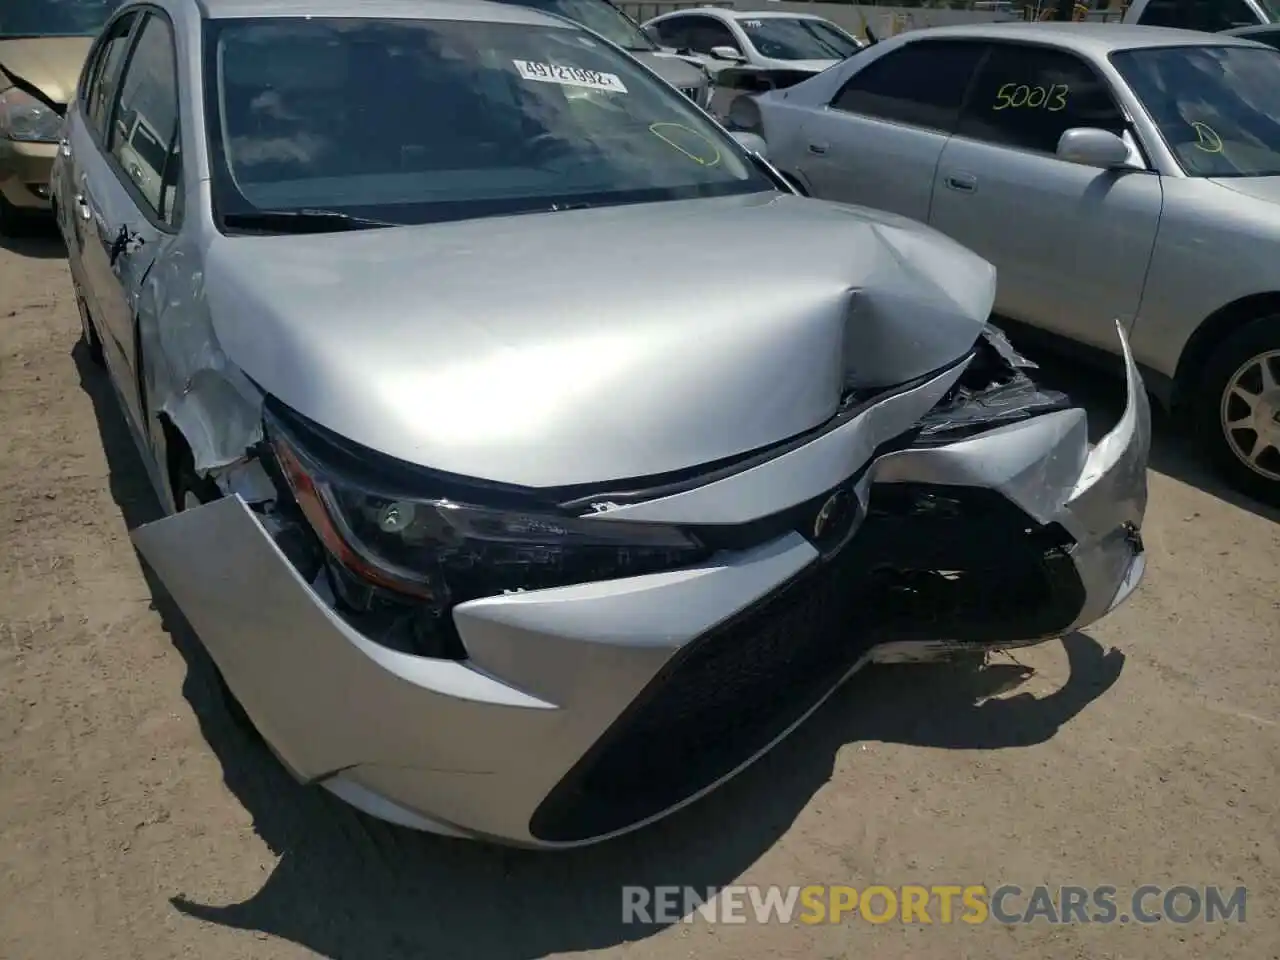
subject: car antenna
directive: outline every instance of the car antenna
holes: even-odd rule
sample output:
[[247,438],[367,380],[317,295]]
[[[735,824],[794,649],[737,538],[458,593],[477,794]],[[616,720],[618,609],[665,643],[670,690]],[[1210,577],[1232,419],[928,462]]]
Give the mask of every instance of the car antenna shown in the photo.
[[863,28],[868,42],[868,46],[874,45],[879,41],[869,24]]

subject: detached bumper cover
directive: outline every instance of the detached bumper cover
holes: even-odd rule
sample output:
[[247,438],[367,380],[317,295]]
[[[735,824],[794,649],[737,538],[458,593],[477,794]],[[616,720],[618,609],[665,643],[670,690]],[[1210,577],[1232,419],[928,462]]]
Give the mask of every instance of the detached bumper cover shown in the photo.
[[[409,826],[530,846],[567,846],[599,840],[650,822],[710,790],[786,735],[877,650],[1009,646],[1036,642],[1089,624],[1122,602],[1143,574],[1140,526],[1145,508],[1150,419],[1145,391],[1125,342],[1129,398],[1121,423],[1091,450],[1080,409],[1055,410],[942,445],[909,447],[875,457],[874,451],[935,405],[956,377],[921,386],[915,399],[871,407],[852,422],[784,456],[694,490],[609,511],[601,518],[736,524],[765,514],[766,489],[775,491],[774,510],[824,500],[838,482],[857,496],[861,525],[836,544],[798,528],[686,570],[493,597],[460,604],[452,614],[469,659],[459,662],[399,654],[362,637],[297,573],[254,513],[234,496],[135,530],[138,548],[172,593],[267,741],[300,780],[319,783],[367,812]],[[791,485],[778,486],[780,460]]]

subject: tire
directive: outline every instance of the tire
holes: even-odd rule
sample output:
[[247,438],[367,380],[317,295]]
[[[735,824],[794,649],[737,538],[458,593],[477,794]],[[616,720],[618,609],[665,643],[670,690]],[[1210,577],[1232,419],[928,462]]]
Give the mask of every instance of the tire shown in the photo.
[[[220,498],[222,493],[213,481],[198,476],[195,472],[190,451],[184,446],[175,452],[171,480],[174,503],[178,512],[196,508]],[[236,726],[256,740],[262,739],[247,712],[232,691],[216,664],[210,659],[215,686],[229,716]],[[171,442],[182,443],[176,438],[171,438]]]
[[[1216,348],[1204,368],[1194,397],[1192,413],[1197,440],[1204,453],[1234,489],[1265,502],[1280,505],[1280,314],[1260,318],[1239,329]],[[1227,423],[1238,425],[1232,430]]]

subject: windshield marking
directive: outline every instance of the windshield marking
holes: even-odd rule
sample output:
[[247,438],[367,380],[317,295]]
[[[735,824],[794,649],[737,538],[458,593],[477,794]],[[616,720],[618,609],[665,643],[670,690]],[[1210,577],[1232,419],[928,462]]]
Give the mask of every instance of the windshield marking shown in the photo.
[[1223,149],[1223,143],[1220,137],[1208,124],[1198,121],[1192,121],[1191,125],[1197,134],[1196,148],[1208,153],[1221,153]]
[[[685,125],[673,122],[655,122],[649,126],[650,132],[674,149],[700,165],[706,167],[714,167],[722,161],[722,155],[718,147],[704,135]],[[688,133],[711,148],[713,155],[710,159],[704,158],[687,150],[676,142],[667,134],[662,133],[662,129],[670,130],[674,133],[679,132]]]

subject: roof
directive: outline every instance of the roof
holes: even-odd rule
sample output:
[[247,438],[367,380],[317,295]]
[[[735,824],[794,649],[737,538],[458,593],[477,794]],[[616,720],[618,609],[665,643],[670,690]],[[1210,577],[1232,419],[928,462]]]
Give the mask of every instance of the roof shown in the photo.
[[905,38],[945,37],[983,39],[1014,39],[1043,42],[1084,54],[1102,58],[1112,52],[1137,48],[1154,48],[1176,46],[1252,45],[1251,41],[1223,34],[1130,24],[1090,22],[1033,22],[1013,21],[1005,22],[922,28],[898,36]]
[[692,7],[669,11],[654,19],[664,19],[673,15],[695,14],[716,16],[723,19],[738,20],[783,19],[804,19],[823,20],[827,19],[817,14],[790,12],[779,10],[744,10],[721,7]]
[[564,20],[529,8],[503,3],[493,3],[486,0],[197,0],[206,19],[230,19],[282,17],[313,17],[426,20],[457,20],[553,26],[569,29],[572,25]]

